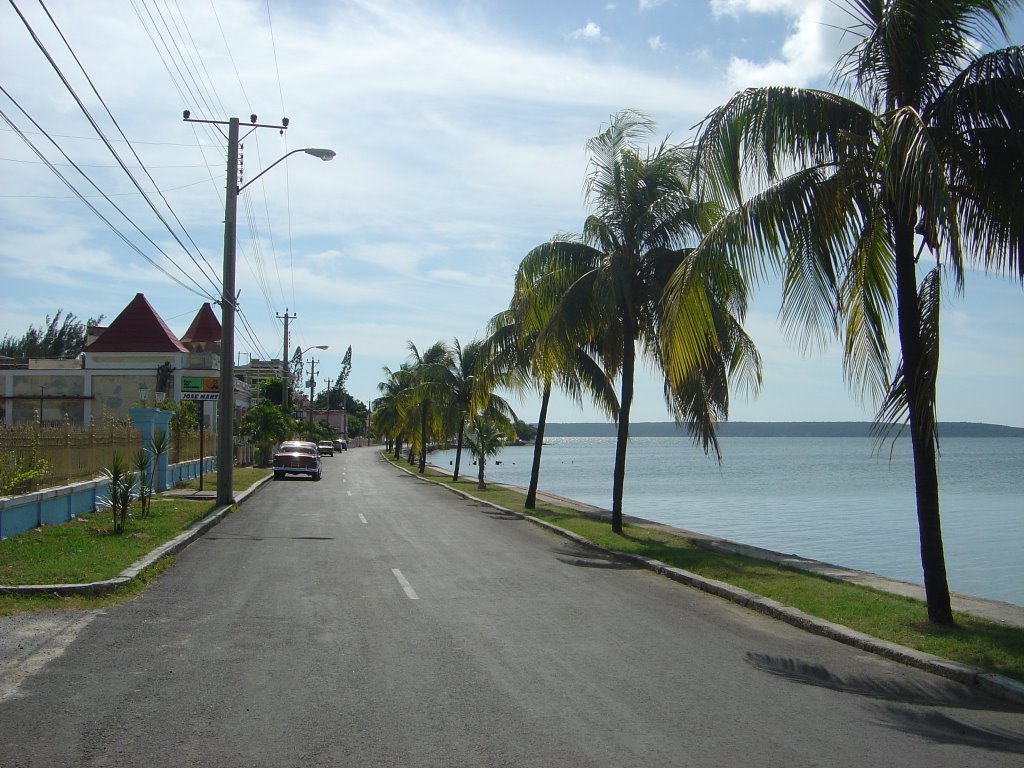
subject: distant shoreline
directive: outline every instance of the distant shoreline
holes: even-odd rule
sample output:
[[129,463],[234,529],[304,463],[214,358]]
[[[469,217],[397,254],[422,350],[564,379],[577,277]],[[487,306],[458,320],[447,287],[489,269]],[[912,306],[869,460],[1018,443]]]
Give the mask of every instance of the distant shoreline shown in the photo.
[[[835,437],[877,437],[878,433],[870,422],[724,422],[718,425],[718,436],[723,437],[804,437],[818,438]],[[1024,438],[1024,428],[984,423],[960,422],[939,422],[939,438],[969,437],[974,438],[999,437],[1015,437]],[[616,426],[612,423],[548,423],[545,428],[545,437],[616,437]],[[672,422],[631,422],[629,432],[631,437],[687,437],[688,433],[685,425],[677,425]],[[891,434],[896,434],[900,428],[896,427]],[[904,437],[910,438],[904,429]]]

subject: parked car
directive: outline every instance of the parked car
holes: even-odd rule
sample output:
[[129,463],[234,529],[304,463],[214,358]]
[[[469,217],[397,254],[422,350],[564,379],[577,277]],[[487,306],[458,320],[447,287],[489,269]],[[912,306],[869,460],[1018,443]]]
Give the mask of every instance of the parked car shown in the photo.
[[334,450],[333,441],[320,441],[317,445],[318,451],[320,455],[324,455],[333,456]]
[[308,475],[318,482],[322,477],[322,465],[319,451],[316,443],[305,441],[287,441],[280,444],[274,455],[272,466],[275,480],[281,480],[290,474]]
[[335,439],[333,442],[333,447],[335,451],[340,451],[347,450],[347,444],[345,440],[339,439]]

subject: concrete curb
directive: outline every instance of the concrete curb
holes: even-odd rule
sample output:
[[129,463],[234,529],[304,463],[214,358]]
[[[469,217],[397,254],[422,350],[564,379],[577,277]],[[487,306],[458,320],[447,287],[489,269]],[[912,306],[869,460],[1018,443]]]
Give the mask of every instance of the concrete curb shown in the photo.
[[191,526],[181,534],[170,541],[158,547],[113,578],[92,583],[9,586],[0,585],[0,594],[55,594],[64,596],[78,594],[101,594],[109,592],[130,583],[163,558],[178,553],[217,524],[231,511],[232,507],[241,503],[274,477],[270,474],[236,496],[234,504],[220,506],[204,518]]
[[402,471],[424,481],[442,487],[460,497],[530,522],[579,545],[631,564],[650,570],[674,581],[733,602],[806,631],[826,637],[887,659],[978,688],[993,696],[1015,704],[1024,704],[1024,683],[1001,675],[986,673],[972,667],[866,635],[839,624],[832,623],[752,592],[641,556],[620,552],[595,544],[572,532],[535,517],[510,510],[439,482],[430,477],[393,465]]

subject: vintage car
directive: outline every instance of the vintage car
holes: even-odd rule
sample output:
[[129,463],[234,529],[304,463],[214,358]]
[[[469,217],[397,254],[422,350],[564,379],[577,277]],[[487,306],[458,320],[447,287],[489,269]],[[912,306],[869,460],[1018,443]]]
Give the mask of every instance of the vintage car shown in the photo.
[[275,480],[281,480],[290,474],[307,475],[318,481],[322,478],[322,467],[320,455],[316,443],[304,441],[287,441],[280,444],[274,455],[272,466]]
[[329,441],[321,441],[317,444],[318,452],[323,455],[333,456],[334,450],[333,442],[328,440]]
[[333,447],[334,451],[340,451],[347,450],[347,444],[345,440],[339,439],[335,439],[333,442]]

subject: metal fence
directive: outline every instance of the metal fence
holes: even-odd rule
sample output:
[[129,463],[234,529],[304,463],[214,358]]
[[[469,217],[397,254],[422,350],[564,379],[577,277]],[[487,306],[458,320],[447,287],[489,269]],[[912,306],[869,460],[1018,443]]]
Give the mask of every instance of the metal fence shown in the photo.
[[[0,474],[0,487],[11,485],[6,492],[20,493],[63,484],[70,481],[95,477],[103,467],[109,464],[114,453],[119,453],[127,459],[141,446],[140,433],[128,422],[120,420],[105,420],[85,428],[74,427],[66,423],[54,425],[32,424],[0,427],[0,454],[5,458]],[[3,477],[3,473],[22,472],[33,469],[39,470],[13,486],[10,477]]]

